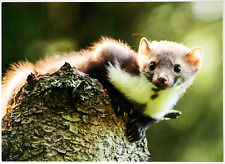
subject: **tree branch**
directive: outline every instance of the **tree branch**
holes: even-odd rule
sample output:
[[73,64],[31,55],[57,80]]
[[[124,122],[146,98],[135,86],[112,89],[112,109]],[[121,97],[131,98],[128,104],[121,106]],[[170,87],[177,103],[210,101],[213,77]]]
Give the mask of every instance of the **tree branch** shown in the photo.
[[15,105],[10,106],[7,113],[2,120],[2,157],[4,161],[151,161],[147,147],[147,140],[143,139],[135,143],[130,143],[124,135],[126,122],[129,118],[122,116],[117,116],[111,106],[109,98],[105,93],[101,85],[98,81],[93,79],[71,67],[67,62],[61,69],[50,75],[36,75],[32,74],[28,76],[26,84],[21,89],[15,97]]

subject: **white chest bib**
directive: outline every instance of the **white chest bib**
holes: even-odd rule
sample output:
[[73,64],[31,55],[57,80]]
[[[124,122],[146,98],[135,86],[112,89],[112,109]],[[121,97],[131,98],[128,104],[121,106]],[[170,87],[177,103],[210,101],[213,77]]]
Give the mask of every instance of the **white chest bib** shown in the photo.
[[135,76],[128,73],[121,69],[119,65],[115,66],[111,65],[108,68],[108,76],[110,81],[120,92],[126,96],[128,100],[132,100],[140,104],[146,104],[146,108],[142,114],[147,115],[155,119],[160,119],[171,110],[178,100],[180,96],[181,92],[183,92],[184,85],[182,85],[176,86],[168,90],[162,90],[156,93],[159,95],[154,99],[151,98],[156,92],[151,89],[156,87],[142,74],[139,76]]

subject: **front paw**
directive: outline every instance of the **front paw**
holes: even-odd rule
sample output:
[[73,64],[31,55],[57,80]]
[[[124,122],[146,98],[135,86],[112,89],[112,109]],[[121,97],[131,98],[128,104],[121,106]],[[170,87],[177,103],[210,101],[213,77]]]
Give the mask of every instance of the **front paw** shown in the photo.
[[134,142],[139,140],[145,136],[145,132],[151,124],[153,124],[157,122],[157,120],[151,118],[146,116],[142,116],[138,114],[135,115],[137,115],[136,117],[132,116],[130,120],[129,120],[127,124],[126,135],[127,137],[130,142]]
[[132,119],[134,120],[130,120],[127,124],[126,135],[128,139],[130,142],[134,142],[139,140],[145,136],[145,132],[147,129],[147,127],[143,127],[142,125],[138,123],[136,119]]
[[174,110],[170,110],[169,113],[166,114],[162,119],[162,120],[166,120],[175,119],[179,117],[182,113],[179,111]]
[[119,96],[115,97],[111,97],[111,101],[114,109],[115,109],[115,111],[117,114],[125,116],[128,115],[132,114],[132,106],[128,101],[127,99],[122,96]]

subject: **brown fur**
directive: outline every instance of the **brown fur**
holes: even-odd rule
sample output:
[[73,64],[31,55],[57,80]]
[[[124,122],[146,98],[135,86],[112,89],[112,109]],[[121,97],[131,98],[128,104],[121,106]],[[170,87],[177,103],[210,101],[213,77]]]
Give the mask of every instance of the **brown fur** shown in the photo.
[[[186,72],[185,72],[183,77],[184,81],[187,77],[194,76],[199,67],[201,60],[201,48],[190,49],[184,46],[173,42],[164,41],[158,42],[154,41],[150,43],[144,38],[141,40],[138,53],[134,52],[128,45],[120,41],[115,41],[117,40],[102,37],[101,40],[93,44],[94,45],[86,50],[82,50],[78,52],[73,52],[59,56],[59,55],[48,57],[33,64],[27,61],[11,65],[11,68],[6,73],[3,79],[2,90],[2,112],[4,116],[6,106],[10,105],[10,101],[13,97],[24,84],[28,75],[31,73],[41,74],[52,73],[59,69],[65,62],[67,62],[76,67],[82,72],[87,73],[91,77],[98,79],[109,92],[111,98],[116,102],[122,100],[115,100],[121,98],[126,105],[127,99],[118,91],[115,88],[108,79],[107,74],[107,68],[110,62],[114,66],[118,62],[121,68],[128,73],[132,75],[140,75],[141,72],[148,78],[150,82],[154,82],[157,77],[158,72],[150,72],[149,67],[150,61],[159,61],[157,70],[167,72],[174,64],[175,59],[186,53],[186,55],[184,63]],[[168,80],[176,79],[172,73]],[[172,88],[174,81],[170,85]]]

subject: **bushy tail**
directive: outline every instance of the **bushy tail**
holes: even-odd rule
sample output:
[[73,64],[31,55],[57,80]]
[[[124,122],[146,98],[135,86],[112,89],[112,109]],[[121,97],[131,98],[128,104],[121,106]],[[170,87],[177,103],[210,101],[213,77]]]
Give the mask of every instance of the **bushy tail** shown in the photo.
[[22,62],[15,64],[11,65],[11,69],[8,70],[3,78],[2,84],[1,97],[1,101],[2,117],[5,115],[6,111],[8,105],[10,105],[9,103],[12,98],[13,95],[17,93],[24,84],[26,81],[27,77],[30,73],[34,73],[34,65],[31,63],[27,61],[26,62]]
[[7,107],[10,105],[10,102],[14,96],[26,82],[26,80],[29,74],[33,73],[44,74],[48,73],[52,73],[59,69],[66,62],[70,63],[72,66],[76,66],[79,70],[84,71],[87,66],[88,58],[90,58],[86,55],[79,55],[79,53],[72,53],[68,55],[66,54],[62,56],[58,56],[56,55],[51,57],[45,58],[47,59],[37,61],[35,64],[33,64],[27,61],[16,64],[11,65],[11,68],[8,70],[3,78],[2,87],[1,98],[1,102],[2,116],[4,116],[6,112]]

